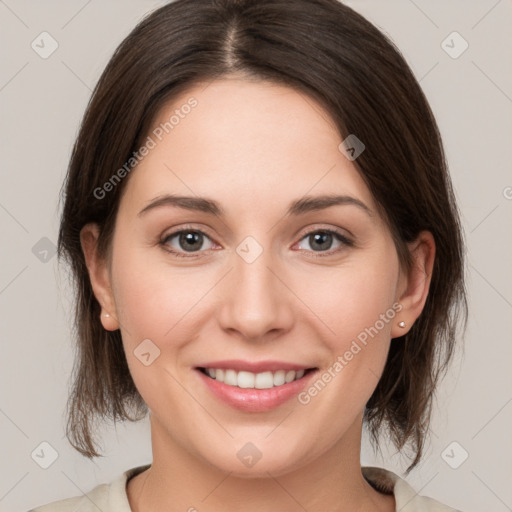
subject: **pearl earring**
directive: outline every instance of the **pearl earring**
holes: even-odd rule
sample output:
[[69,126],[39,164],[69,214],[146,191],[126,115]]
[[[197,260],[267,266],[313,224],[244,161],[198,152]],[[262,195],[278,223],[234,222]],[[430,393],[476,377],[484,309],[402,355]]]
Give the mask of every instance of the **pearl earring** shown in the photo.
[[401,328],[405,328],[406,325],[404,321],[402,321],[398,323],[398,326]]
[[105,316],[106,317],[110,317],[110,314],[106,313]]

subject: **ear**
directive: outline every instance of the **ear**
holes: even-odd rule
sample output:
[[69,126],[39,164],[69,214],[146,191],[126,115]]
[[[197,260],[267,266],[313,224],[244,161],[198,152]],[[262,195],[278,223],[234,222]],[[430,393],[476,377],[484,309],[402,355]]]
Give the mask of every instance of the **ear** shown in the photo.
[[[396,317],[396,322],[393,326],[391,333],[392,338],[402,336],[407,333],[421,313],[426,302],[429,290],[436,251],[434,237],[429,231],[421,231],[415,241],[408,244],[408,248],[412,258],[411,268],[405,273],[401,271],[401,275],[399,281],[397,301],[401,304],[402,308]],[[406,323],[404,329],[398,325],[401,321]]]
[[93,291],[96,298],[101,306],[100,320],[104,328],[111,331],[115,330],[119,328],[114,297],[112,292],[110,272],[108,268],[107,261],[98,254],[97,247],[99,232],[99,226],[95,223],[89,223],[83,227],[80,233],[80,238],[82,249],[86,262]]

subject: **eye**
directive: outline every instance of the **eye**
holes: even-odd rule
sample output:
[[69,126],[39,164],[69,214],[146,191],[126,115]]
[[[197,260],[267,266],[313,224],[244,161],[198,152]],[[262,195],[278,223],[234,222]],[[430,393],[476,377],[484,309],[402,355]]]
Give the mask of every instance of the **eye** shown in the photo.
[[[174,254],[178,257],[197,257],[199,252],[204,252],[205,244],[208,245],[207,240],[212,245],[211,239],[202,231],[194,229],[185,228],[166,235],[164,237],[160,242],[164,249]],[[212,247],[206,247],[207,249]]]
[[[204,252],[208,249],[212,249],[214,244],[208,235],[201,230],[190,228],[184,228],[165,235],[161,240],[160,244],[166,251],[171,253],[177,257],[190,258],[196,258],[204,256]],[[313,255],[315,257],[321,257],[330,256],[348,247],[354,246],[354,242],[340,232],[330,229],[317,229],[306,233],[298,244],[300,245],[305,240],[310,247],[305,249],[312,253],[318,253]],[[333,244],[338,246],[332,250]]]
[[[310,248],[305,249],[313,252],[328,253],[326,254],[316,254],[313,256],[318,257],[329,256],[342,250],[347,247],[351,247],[355,244],[342,233],[335,230],[327,229],[317,229],[307,233],[301,240],[300,244],[303,240],[307,241]],[[337,244],[337,248],[331,250],[333,244]]]

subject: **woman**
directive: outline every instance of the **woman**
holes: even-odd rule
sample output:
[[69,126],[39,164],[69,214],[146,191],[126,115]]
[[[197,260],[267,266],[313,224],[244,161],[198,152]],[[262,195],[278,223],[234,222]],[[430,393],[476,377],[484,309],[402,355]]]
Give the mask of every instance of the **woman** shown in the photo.
[[122,42],[100,79],[87,110],[69,165],[58,251],[70,263],[76,283],[78,358],[69,406],[68,437],[75,448],[87,457],[98,456],[93,428],[95,417],[136,420],[150,412],[153,463],[128,470],[111,483],[96,487],[89,494],[39,507],[36,512],[70,511],[139,512],[166,510],[212,511],[225,510],[449,511],[454,509],[417,494],[403,479],[381,468],[360,467],[361,429],[366,424],[377,447],[381,435],[413,453],[409,471],[421,460],[435,388],[452,355],[457,324],[466,317],[461,229],[439,133],[428,103],[407,64],[387,38],[361,16],[335,0],[216,0],[178,0],[153,12]]

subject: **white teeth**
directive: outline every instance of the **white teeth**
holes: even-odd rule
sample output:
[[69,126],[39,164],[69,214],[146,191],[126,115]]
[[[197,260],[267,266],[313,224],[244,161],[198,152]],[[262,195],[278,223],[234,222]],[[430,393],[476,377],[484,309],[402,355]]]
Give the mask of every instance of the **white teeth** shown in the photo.
[[237,386],[238,383],[236,371],[229,369],[225,371],[224,379],[224,383],[233,386]]
[[273,382],[274,386],[279,386],[284,384],[285,382],[285,372],[284,370],[280,370],[276,372],[275,371],[273,378]]
[[287,372],[285,376],[285,382],[287,383],[292,382],[295,378],[296,372],[291,370]]
[[240,371],[239,373],[238,371],[238,378],[237,383],[238,387],[243,388],[254,388],[255,379],[255,375],[253,373],[244,371]]
[[285,384],[301,378],[305,375],[305,370],[294,371],[292,370],[287,371],[283,370],[279,370],[274,372],[268,371],[255,374],[247,371],[241,371],[237,372],[232,369],[219,369],[207,368],[206,373],[212,378],[231,386],[236,386],[241,388],[260,389],[267,389]]
[[273,381],[273,376],[272,372],[268,371],[269,372],[265,372],[256,374],[255,381],[255,386],[253,386],[257,389],[266,389],[271,388],[274,386]]

